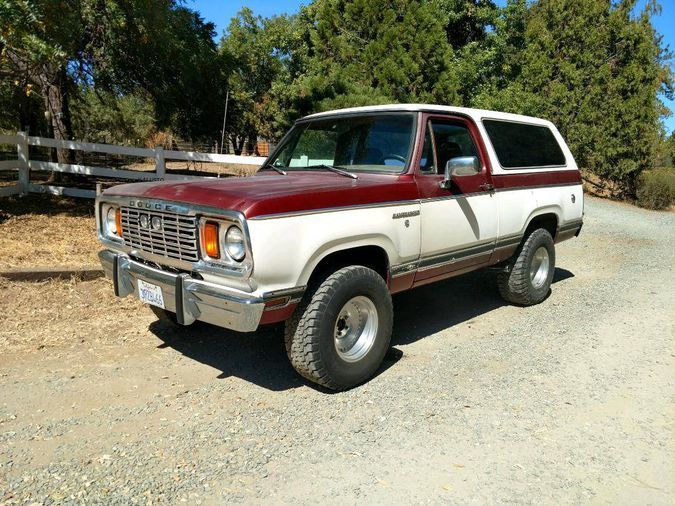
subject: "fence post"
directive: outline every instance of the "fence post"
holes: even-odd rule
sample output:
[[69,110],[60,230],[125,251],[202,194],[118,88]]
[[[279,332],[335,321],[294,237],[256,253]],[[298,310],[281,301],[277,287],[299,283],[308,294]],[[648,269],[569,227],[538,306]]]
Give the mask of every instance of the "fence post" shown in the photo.
[[18,180],[21,194],[25,194],[29,193],[30,175],[29,163],[28,144],[26,132],[17,132],[18,141],[17,144],[17,148],[19,176]]
[[158,179],[164,179],[165,173],[165,165],[164,150],[162,146],[155,147],[155,168],[156,174]]

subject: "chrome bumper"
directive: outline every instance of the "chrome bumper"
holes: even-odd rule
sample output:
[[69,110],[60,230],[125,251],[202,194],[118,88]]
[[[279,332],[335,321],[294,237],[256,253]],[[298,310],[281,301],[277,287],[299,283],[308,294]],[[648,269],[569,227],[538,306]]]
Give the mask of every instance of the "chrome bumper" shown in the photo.
[[178,322],[187,326],[197,320],[241,332],[251,332],[257,329],[265,307],[264,299],[238,292],[206,281],[195,279],[186,274],[175,274],[151,267],[131,259],[127,255],[104,249],[98,255],[107,276],[113,280],[115,295],[122,297],[138,293],[137,281],[140,279],[161,287],[165,307],[168,311],[175,312]]

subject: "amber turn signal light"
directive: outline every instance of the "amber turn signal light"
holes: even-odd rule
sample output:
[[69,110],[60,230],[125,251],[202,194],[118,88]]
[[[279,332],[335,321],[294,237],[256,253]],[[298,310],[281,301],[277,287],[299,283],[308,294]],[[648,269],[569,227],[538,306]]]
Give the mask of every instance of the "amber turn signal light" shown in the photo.
[[205,254],[209,257],[214,258],[219,258],[218,223],[206,222],[203,228],[202,242]]
[[119,237],[122,237],[121,213],[121,212],[120,208],[117,208],[115,212],[115,220],[116,232]]

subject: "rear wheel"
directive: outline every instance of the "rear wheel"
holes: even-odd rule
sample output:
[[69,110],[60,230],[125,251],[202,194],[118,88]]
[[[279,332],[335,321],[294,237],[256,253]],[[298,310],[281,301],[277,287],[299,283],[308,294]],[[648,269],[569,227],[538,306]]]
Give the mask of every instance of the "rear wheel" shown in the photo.
[[498,274],[498,285],[501,296],[509,302],[526,306],[537,304],[543,301],[548,296],[555,269],[555,249],[553,240],[549,232],[544,229],[537,229],[532,232],[517,251],[509,263],[506,270]]
[[286,322],[285,333],[286,350],[292,364],[298,373],[309,380],[334,390],[343,390],[364,382],[374,374],[380,365],[389,347],[393,322],[393,309],[390,293],[382,277],[371,269],[361,266],[349,266],[336,271],[308,292],[291,319]]

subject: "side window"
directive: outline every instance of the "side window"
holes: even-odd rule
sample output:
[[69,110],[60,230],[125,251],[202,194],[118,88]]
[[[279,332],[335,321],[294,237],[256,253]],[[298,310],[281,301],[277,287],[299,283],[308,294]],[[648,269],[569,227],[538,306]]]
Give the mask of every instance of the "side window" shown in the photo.
[[566,162],[565,156],[552,131],[546,126],[487,119],[483,119],[483,123],[502,167],[510,169],[565,166]]
[[[431,120],[427,128],[421,163],[420,162],[422,172],[428,174],[443,174],[448,161],[453,158],[465,156],[475,156],[479,157],[478,150],[474,142],[468,127],[460,123],[450,121],[436,120]],[[436,164],[433,163],[434,156],[429,156],[435,148],[435,155]],[[431,140],[430,130],[433,137],[433,144]]]

